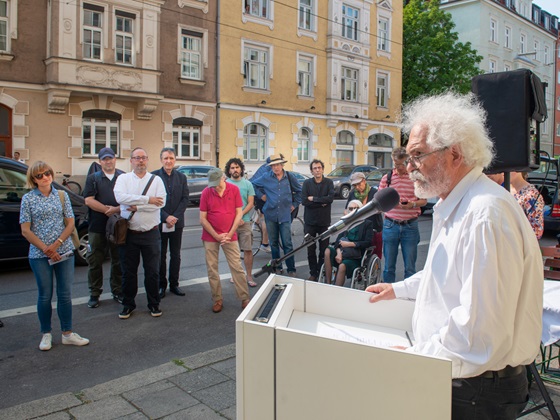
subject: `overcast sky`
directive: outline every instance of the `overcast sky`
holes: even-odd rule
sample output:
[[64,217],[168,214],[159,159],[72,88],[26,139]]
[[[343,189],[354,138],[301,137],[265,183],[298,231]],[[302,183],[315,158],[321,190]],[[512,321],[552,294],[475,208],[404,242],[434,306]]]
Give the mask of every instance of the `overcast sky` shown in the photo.
[[543,9],[550,13],[559,17],[560,17],[560,0],[534,0],[533,3],[539,6]]

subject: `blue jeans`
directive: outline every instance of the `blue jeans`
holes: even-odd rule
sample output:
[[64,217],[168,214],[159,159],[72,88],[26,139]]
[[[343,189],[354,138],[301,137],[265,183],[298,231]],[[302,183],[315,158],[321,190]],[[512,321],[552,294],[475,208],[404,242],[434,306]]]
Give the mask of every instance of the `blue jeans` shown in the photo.
[[395,283],[395,278],[396,262],[398,253],[399,245],[400,244],[402,252],[405,270],[405,279],[416,273],[417,248],[420,238],[417,220],[407,224],[401,225],[397,224],[392,221],[385,219],[383,227],[383,252],[385,259],[383,275],[383,281],[386,283]]
[[52,311],[52,301],[54,281],[53,273],[56,277],[57,313],[60,321],[61,331],[72,331],[72,312],[71,289],[74,276],[74,255],[68,259],[53,265],[48,265],[48,258],[30,258],[29,263],[36,279],[38,290],[37,311],[42,333],[49,333],[52,329],[51,323]]
[[[266,219],[266,223],[271,250],[272,258],[276,259],[280,258],[280,249],[279,240],[281,240],[283,250],[285,255],[292,251],[293,249],[291,233],[291,223],[287,222],[283,223],[271,222]],[[286,262],[288,273],[296,272],[294,255],[285,260]],[[281,263],[278,269],[282,268]]]

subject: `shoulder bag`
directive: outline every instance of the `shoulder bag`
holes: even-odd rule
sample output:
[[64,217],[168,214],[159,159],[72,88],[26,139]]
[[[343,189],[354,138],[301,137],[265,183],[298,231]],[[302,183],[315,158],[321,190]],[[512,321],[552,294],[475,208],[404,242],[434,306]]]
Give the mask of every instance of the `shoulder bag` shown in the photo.
[[[71,234],[70,236],[73,244],[76,249],[78,249],[80,245],[80,242],[78,234],[76,227],[74,227],[74,229]],[[63,219],[65,226],[67,226],[67,222],[65,217],[64,216],[65,199],[65,195],[64,191],[58,191],[60,201],[61,201],[63,213]]]

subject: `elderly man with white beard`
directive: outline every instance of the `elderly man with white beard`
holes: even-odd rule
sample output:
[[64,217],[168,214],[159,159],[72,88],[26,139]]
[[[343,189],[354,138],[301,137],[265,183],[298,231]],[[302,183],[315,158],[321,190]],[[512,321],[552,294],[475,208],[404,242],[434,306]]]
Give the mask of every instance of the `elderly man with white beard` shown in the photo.
[[424,269],[401,282],[375,284],[366,289],[373,293],[370,302],[396,298],[415,299],[416,303],[412,322],[415,343],[405,351],[446,358],[452,361],[452,420],[499,419],[515,419],[525,406],[528,396],[526,365],[533,362],[538,353],[542,326],[543,269],[538,242],[521,208],[510,194],[485,176],[481,171],[493,160],[493,146],[485,126],[486,114],[473,95],[446,94],[422,98],[405,107],[403,114],[403,131],[409,135],[406,165],[414,184],[416,196],[424,198],[436,196],[440,198],[434,209],[430,246]]

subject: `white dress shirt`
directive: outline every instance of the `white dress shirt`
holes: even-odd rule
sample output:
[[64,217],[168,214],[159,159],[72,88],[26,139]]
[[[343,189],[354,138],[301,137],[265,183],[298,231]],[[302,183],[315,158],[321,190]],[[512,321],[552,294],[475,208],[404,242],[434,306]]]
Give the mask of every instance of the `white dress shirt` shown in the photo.
[[[145,195],[141,195],[153,174],[147,172],[143,178],[139,178],[133,171],[119,176],[115,184],[114,191],[115,199],[120,205],[122,217],[128,218],[131,212],[127,208],[133,205],[137,207],[137,211],[130,220],[129,224],[129,228],[136,231],[148,231],[152,229],[160,223],[160,209],[165,206],[166,198],[167,195],[163,181],[159,176],[155,176],[153,181]],[[148,204],[149,196],[163,197],[163,205],[159,206]]]
[[405,280],[394,284],[394,291],[398,298],[417,299],[413,320],[415,343],[408,351],[446,358],[452,360],[452,378],[466,378],[476,376],[488,370],[500,370],[507,366],[525,365],[533,362],[538,353],[542,327],[543,283],[543,266],[539,245],[530,224],[519,205],[510,193],[486,177],[480,168],[475,168],[461,180],[445,200],[440,200],[434,209],[431,241],[424,269]]

